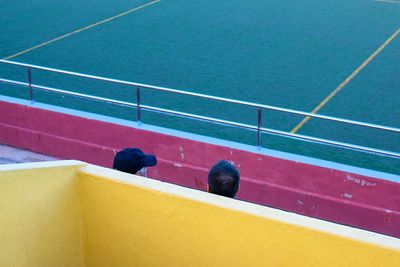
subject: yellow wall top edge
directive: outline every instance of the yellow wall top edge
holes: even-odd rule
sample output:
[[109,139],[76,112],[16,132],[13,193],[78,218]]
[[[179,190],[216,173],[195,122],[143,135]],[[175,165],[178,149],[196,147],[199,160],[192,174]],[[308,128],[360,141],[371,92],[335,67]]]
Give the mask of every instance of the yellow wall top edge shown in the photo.
[[1,164],[0,167],[0,171],[4,171],[23,170],[41,169],[48,168],[69,167],[75,166],[77,167],[81,167],[87,165],[87,163],[81,161],[75,160],[62,160],[58,161],[51,161],[41,162],[25,163],[5,164]]
[[220,206],[224,208],[242,212],[289,224],[301,226],[330,234],[336,235],[367,243],[400,251],[400,239],[364,230],[304,216],[264,206],[229,198],[224,197],[197,190],[192,189],[151,179],[125,173],[89,164],[79,169],[80,172],[97,177],[153,190],[158,191],[209,204]]
[[88,164],[84,162],[75,160],[64,160],[62,161],[54,161],[30,163],[6,164],[0,166],[0,171],[16,171],[38,169],[48,168],[75,167],[81,172],[105,179],[141,187],[174,195],[189,199],[238,211],[290,224],[314,229],[319,231],[352,239],[392,249],[400,250],[400,239],[360,229],[321,220],[292,213],[255,204],[219,196],[205,192],[159,181],[125,173],[106,168]]

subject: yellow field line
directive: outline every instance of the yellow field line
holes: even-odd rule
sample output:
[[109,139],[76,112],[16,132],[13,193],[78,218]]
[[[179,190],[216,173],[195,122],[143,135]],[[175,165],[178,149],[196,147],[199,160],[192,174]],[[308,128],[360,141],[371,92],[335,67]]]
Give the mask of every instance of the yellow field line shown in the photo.
[[[371,55],[349,76],[334,90],[320,103],[309,113],[315,114],[316,113],[328,102],[344,88],[359,72],[363,69],[391,42],[400,32],[400,27],[396,32],[389,37],[375,52]],[[311,118],[310,116],[307,116],[291,130],[291,133],[295,133],[308,122]]]
[[152,5],[161,1],[162,0],[156,0],[151,2],[150,2],[135,8],[129,10],[114,16],[106,19],[87,26],[76,30],[58,37],[35,46],[4,58],[6,60],[8,60],[26,53],[36,49],[47,45],[75,34],[76,34],[85,30],[87,30],[100,25],[111,21],[131,13],[146,7]]

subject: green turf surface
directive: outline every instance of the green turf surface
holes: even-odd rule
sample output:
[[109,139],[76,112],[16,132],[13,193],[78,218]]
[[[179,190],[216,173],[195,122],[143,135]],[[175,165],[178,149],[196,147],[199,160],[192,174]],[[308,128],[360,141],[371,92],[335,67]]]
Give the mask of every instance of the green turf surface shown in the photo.
[[[240,1],[199,1],[164,0],[128,15],[29,52],[13,59],[17,61],[161,86],[307,111],[311,111],[318,104],[399,28],[400,5],[365,0],[305,1],[258,0]],[[7,26],[0,38],[0,56],[4,57],[140,5],[147,1],[75,1],[66,3],[57,1],[14,1],[7,3],[0,12],[2,23]],[[399,38],[396,38],[381,54],[320,111],[320,113],[368,122],[400,127],[398,106],[400,77],[397,72],[400,66]],[[263,136],[263,145],[272,148],[400,174],[399,161],[275,137]],[[252,124],[257,123],[257,113],[254,109],[215,103],[151,91],[143,91],[142,103]],[[400,152],[399,135],[383,134],[354,127],[347,127],[312,119],[298,132],[317,136]],[[33,71],[34,83],[135,102],[136,89],[127,87]],[[180,119],[146,112],[143,116],[143,122],[253,144],[257,143],[255,133]],[[135,110],[57,96],[34,91],[36,100],[128,119],[136,119]],[[273,112],[264,112],[263,126],[287,131],[291,130],[302,118]],[[14,68],[0,66],[1,77],[27,80],[25,74]],[[0,85],[3,94],[15,95],[17,88]],[[26,97],[26,92],[18,91],[17,96]]]
[[0,11],[0,23],[1,27],[0,44],[0,57],[6,57],[31,47],[59,36],[96,22],[102,20],[146,2],[146,0],[117,1],[113,0],[71,0],[67,1],[63,0],[14,0],[12,1],[2,1]]

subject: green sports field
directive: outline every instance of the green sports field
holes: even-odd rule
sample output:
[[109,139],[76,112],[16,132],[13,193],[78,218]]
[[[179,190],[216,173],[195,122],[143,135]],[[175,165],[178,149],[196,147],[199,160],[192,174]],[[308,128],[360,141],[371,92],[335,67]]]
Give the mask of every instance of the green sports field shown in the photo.
[[[65,1],[33,0],[16,0],[3,2],[0,11],[0,58],[54,68],[166,87],[310,112],[319,106],[317,113],[332,116],[400,128],[400,1],[347,0],[305,1],[260,0],[202,1],[166,0],[155,1],[119,0],[75,0]],[[262,146],[269,148],[400,174],[400,160],[269,135],[262,135]],[[400,153],[400,134],[375,130],[312,119],[295,129],[297,133],[392,151]],[[143,104],[257,125],[257,110],[152,91],[142,91]],[[136,103],[136,93],[134,88],[37,71],[32,72],[33,83]],[[255,145],[258,137],[254,132],[164,115],[144,112],[142,122]],[[42,92],[34,91],[34,100],[136,121],[136,110]],[[269,111],[263,113],[262,126],[285,131],[294,130],[303,117]],[[26,70],[0,63],[0,77],[26,81]],[[0,94],[25,98],[29,96],[26,88],[0,84]],[[332,97],[324,101],[332,93]]]

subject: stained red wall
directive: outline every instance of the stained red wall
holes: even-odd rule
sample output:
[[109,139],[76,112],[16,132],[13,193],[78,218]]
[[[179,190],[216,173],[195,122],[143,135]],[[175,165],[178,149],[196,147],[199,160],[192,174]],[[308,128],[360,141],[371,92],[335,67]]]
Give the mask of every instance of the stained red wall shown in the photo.
[[76,159],[103,166],[110,167],[115,152],[124,147],[139,147],[147,153],[155,153],[159,162],[157,166],[149,169],[149,175],[157,179],[199,189],[205,190],[207,173],[211,165],[221,159],[234,161],[239,168],[242,178],[240,191],[238,197],[244,200],[306,215],[400,237],[400,185],[396,183],[332,169],[326,168],[225,147],[119,125],[11,103],[0,101],[0,143],[7,144],[65,159]]

